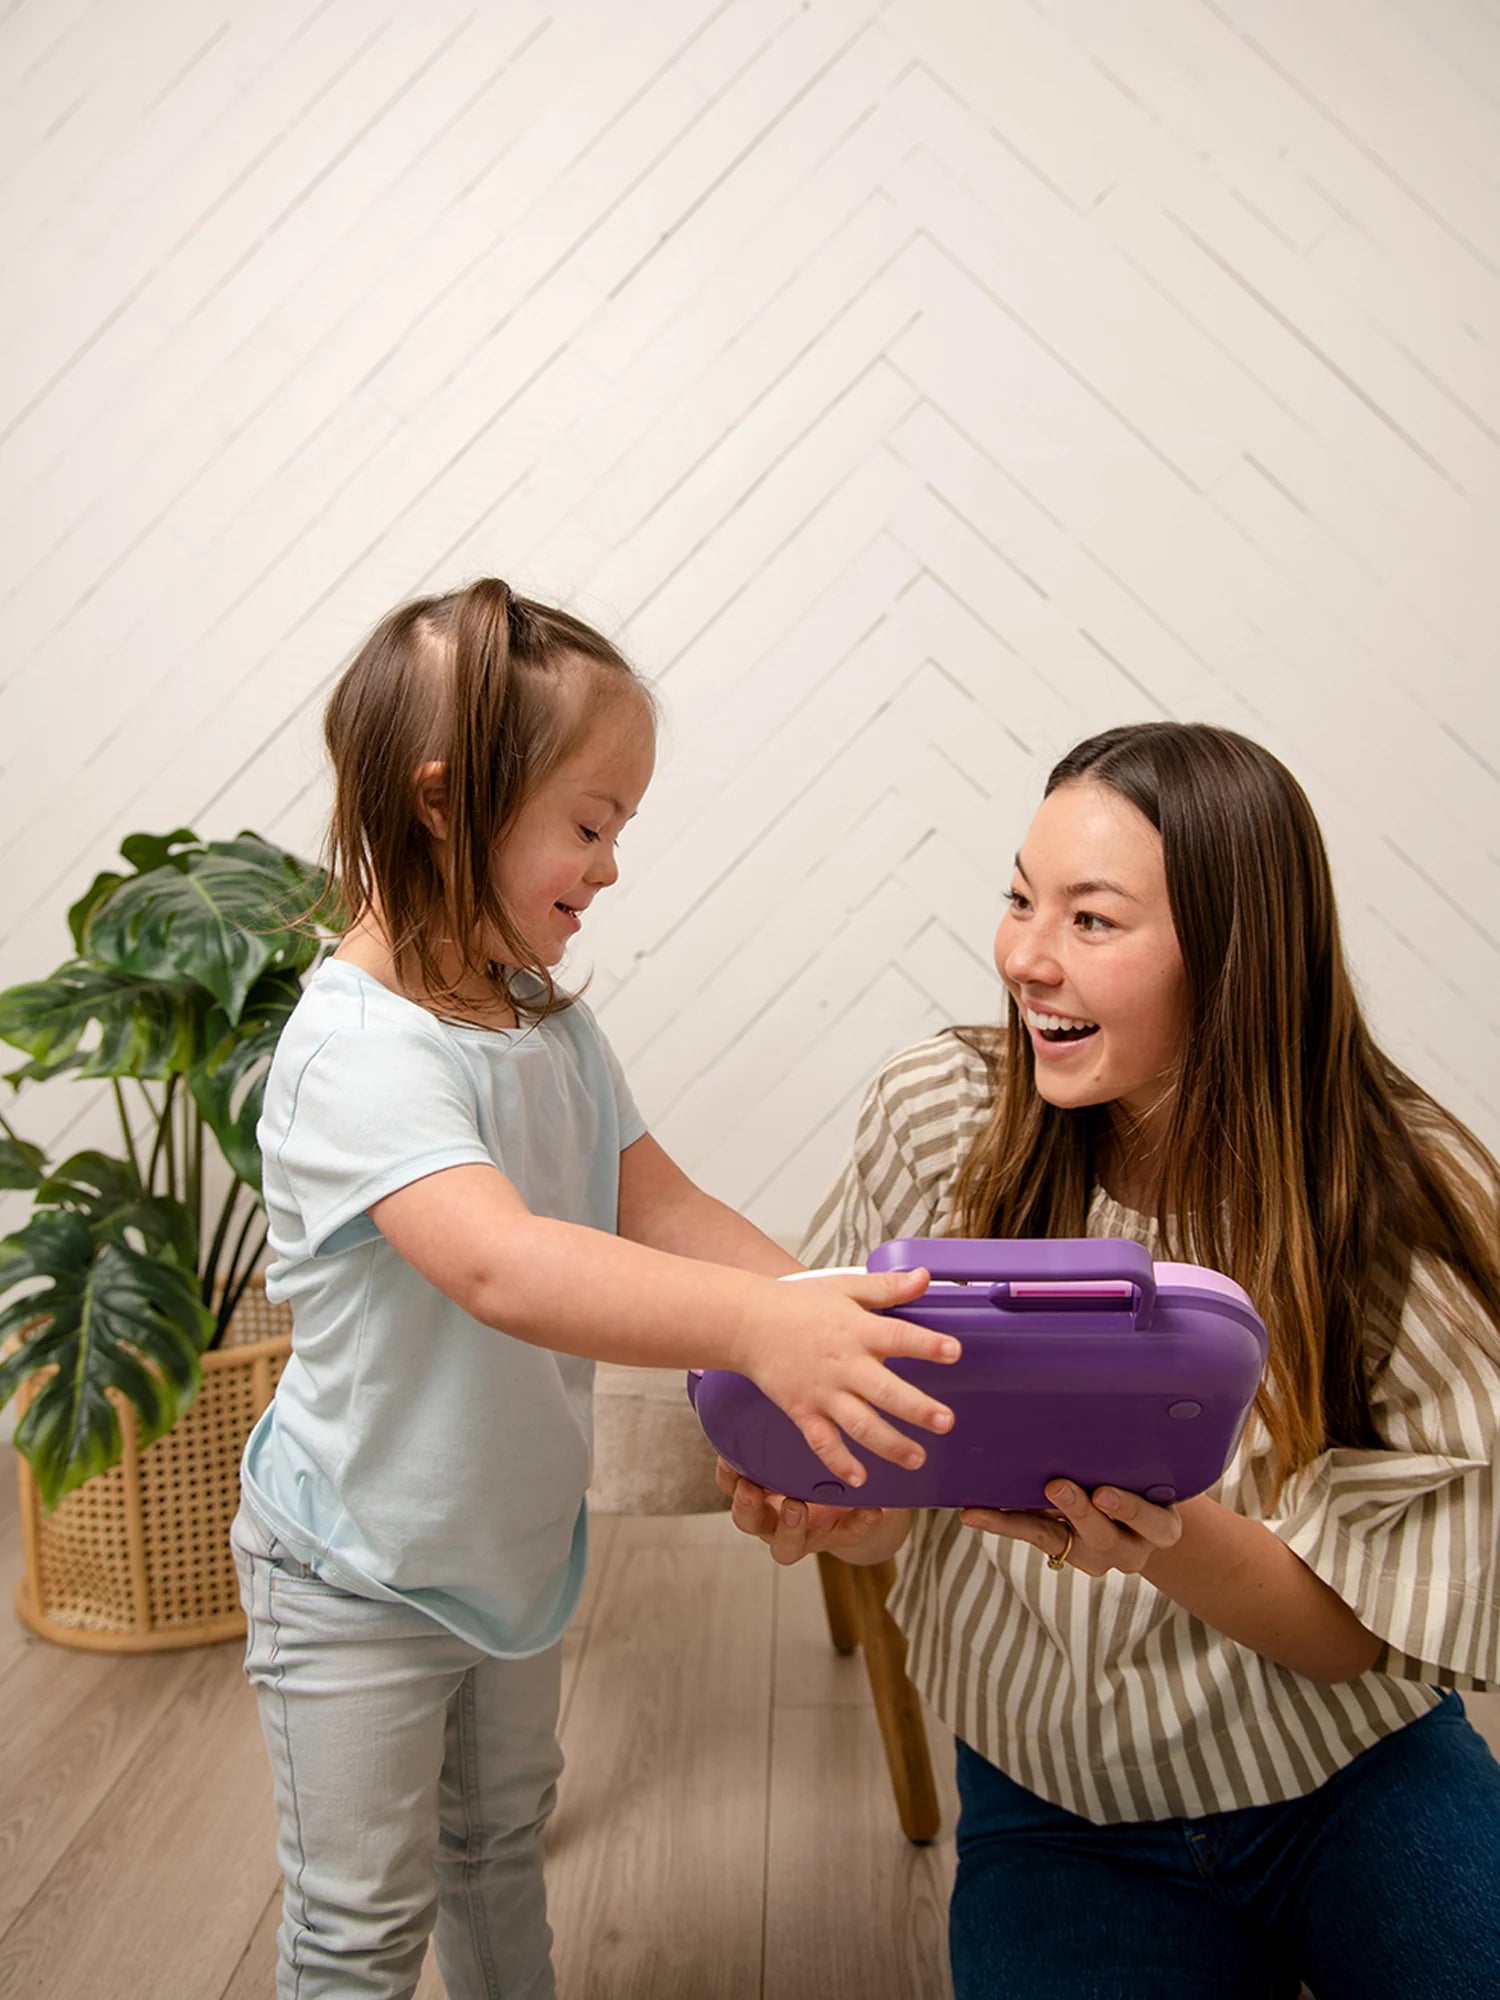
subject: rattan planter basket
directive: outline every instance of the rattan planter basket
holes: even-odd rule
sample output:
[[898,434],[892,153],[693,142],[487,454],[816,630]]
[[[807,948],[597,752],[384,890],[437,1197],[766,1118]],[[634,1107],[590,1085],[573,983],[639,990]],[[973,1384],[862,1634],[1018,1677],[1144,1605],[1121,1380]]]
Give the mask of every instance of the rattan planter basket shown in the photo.
[[120,1465],[82,1485],[48,1517],[28,1464],[17,1455],[25,1568],[14,1599],[18,1615],[32,1631],[69,1647],[118,1652],[170,1650],[242,1636],[245,1629],[228,1537],[239,1494],[238,1467],[245,1440],[268,1403],[290,1351],[290,1309],[267,1301],[259,1281],[246,1291],[223,1345],[203,1357],[203,1383],[197,1398],[171,1431],[143,1452],[137,1450],[134,1414],[120,1403],[125,1449]]

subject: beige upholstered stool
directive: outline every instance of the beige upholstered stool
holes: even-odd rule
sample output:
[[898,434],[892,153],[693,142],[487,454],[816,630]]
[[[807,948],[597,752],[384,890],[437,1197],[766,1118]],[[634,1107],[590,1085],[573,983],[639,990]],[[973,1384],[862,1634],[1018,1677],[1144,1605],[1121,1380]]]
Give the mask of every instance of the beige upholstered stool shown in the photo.
[[715,1482],[716,1454],[702,1432],[686,1394],[683,1372],[599,1363],[596,1370],[594,1477],[588,1493],[591,1510],[603,1514],[675,1515],[727,1511],[730,1503]]

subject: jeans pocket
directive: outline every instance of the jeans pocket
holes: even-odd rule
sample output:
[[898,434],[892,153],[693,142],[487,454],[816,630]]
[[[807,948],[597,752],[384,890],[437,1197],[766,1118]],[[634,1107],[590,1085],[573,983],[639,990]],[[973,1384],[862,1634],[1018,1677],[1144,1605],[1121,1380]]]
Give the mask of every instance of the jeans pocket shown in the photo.
[[291,1579],[321,1581],[315,1569],[294,1556],[277,1538],[272,1537],[269,1558],[279,1575]]
[[231,1529],[231,1544],[240,1567],[260,1561],[270,1564],[279,1575],[300,1580],[318,1580],[317,1571],[294,1555],[274,1532],[270,1530],[243,1501]]

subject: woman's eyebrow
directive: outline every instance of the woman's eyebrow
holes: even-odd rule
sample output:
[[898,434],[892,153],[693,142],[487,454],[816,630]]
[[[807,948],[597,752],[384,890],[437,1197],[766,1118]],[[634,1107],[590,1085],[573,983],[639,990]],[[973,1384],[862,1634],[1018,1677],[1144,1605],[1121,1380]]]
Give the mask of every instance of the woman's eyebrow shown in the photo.
[[[1069,884],[1062,893],[1069,899],[1103,893],[1114,894],[1131,901],[1140,902],[1141,898],[1117,883],[1104,879],[1089,879]],[[1030,888],[1031,884],[1018,852],[1015,858],[1015,869]]]
[[1111,881],[1102,879],[1090,879],[1069,884],[1064,893],[1069,898],[1106,893],[1119,896],[1127,900],[1139,902],[1140,898],[1120,885]]

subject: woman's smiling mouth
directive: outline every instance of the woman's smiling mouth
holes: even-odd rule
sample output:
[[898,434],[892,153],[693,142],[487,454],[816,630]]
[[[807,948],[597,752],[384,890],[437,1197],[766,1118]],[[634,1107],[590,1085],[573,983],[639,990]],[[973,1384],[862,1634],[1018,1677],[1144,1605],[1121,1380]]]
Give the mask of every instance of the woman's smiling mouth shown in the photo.
[[1034,1038],[1050,1050],[1075,1046],[1089,1039],[1098,1032],[1098,1023],[1053,1012],[1041,1012],[1019,1002],[1028,1027],[1032,1030]]

